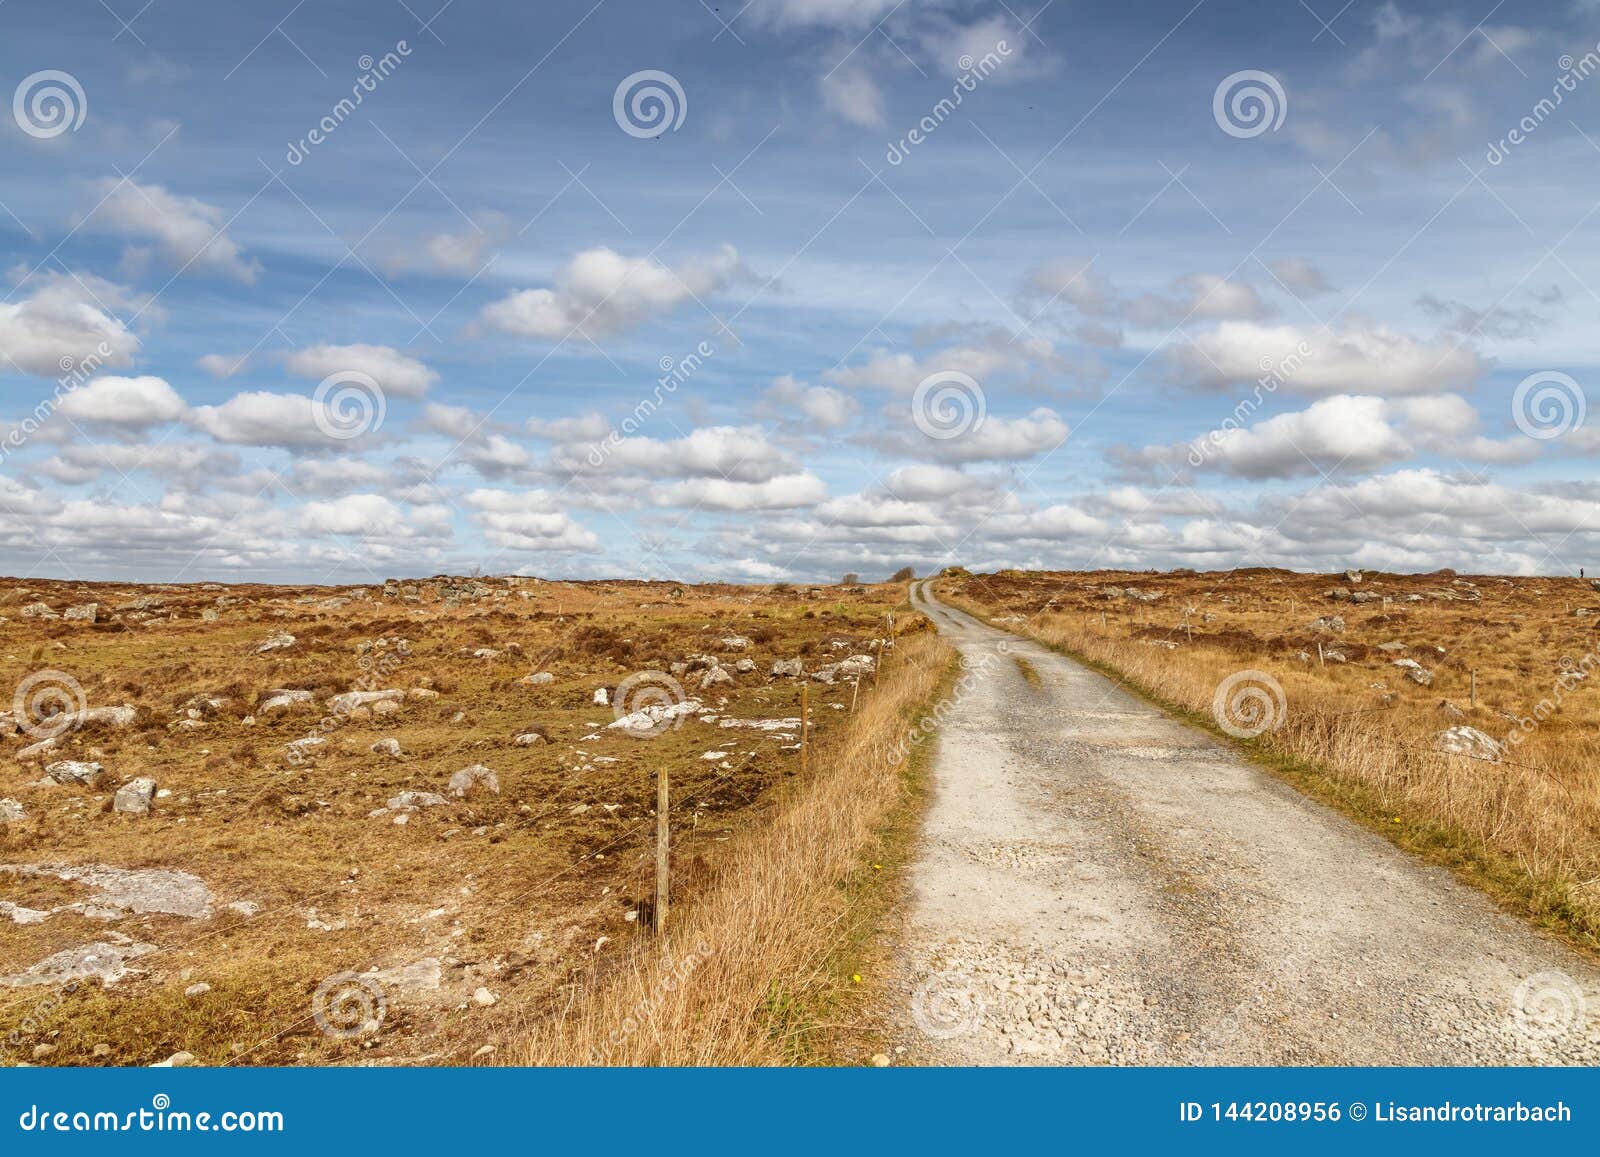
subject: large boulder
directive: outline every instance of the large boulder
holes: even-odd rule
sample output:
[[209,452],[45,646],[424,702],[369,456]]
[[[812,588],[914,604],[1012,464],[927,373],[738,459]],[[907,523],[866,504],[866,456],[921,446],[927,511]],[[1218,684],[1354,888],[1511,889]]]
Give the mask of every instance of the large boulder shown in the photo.
[[93,624],[97,619],[98,603],[88,603],[67,607],[62,616],[65,621],[81,621]]
[[702,689],[709,689],[717,686],[734,684],[734,678],[730,672],[720,666],[714,666],[704,672],[697,685]]
[[1457,725],[1438,732],[1434,735],[1434,748],[1440,752],[1496,762],[1500,761],[1506,752],[1503,745],[1479,729],[1464,725]]
[[799,658],[776,660],[772,665],[770,673],[775,677],[804,677],[804,662]]

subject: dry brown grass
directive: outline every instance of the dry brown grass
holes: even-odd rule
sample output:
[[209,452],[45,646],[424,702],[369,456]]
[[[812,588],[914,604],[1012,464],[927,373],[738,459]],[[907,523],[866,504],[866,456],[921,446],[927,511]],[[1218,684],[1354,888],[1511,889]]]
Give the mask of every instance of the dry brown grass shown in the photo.
[[[1264,670],[1282,685],[1288,707],[1281,724],[1244,745],[1310,792],[1337,804],[1404,845],[1452,866],[1517,910],[1588,948],[1600,947],[1600,693],[1591,679],[1573,680],[1557,695],[1562,671],[1596,661],[1596,616],[1573,612],[1600,604],[1600,593],[1577,580],[1373,574],[1348,587],[1380,596],[1364,605],[1333,601],[1325,594],[1345,577],[1250,570],[1220,574],[1147,573],[1029,574],[1015,572],[946,580],[940,590],[956,605],[1096,663],[1144,693],[1214,727],[1213,699],[1222,680],[1244,669]],[[1499,740],[1522,735],[1500,763],[1443,754],[1435,750],[1435,733],[1458,723],[1474,727]],[[1414,657],[1433,673],[1432,686],[1417,686],[1392,663]],[[1103,595],[1106,588],[1131,586],[1160,598],[1149,602]],[[1343,633],[1314,631],[1311,621],[1337,613],[1347,621]],[[1317,660],[1317,643],[1341,653],[1344,662]],[[1406,644],[1402,652],[1377,649],[1388,640]],[[1472,672],[1476,672],[1477,706],[1471,704]]]
[[875,868],[869,860],[892,816],[906,805],[906,767],[893,757],[907,726],[948,672],[952,651],[938,639],[926,636],[902,643],[888,674],[846,726],[818,751],[818,765],[809,779],[796,784],[770,824],[747,833],[724,860],[716,884],[670,931],[665,944],[640,941],[620,966],[576,992],[568,1014],[528,1026],[525,1038],[504,1052],[509,1063],[543,1065],[769,1065],[829,1057],[826,1040],[834,1028],[815,1024],[816,1014],[843,980],[828,965],[837,950],[861,933],[852,895]]
[[[744,832],[767,825],[800,765],[790,739],[693,720],[644,742],[604,728],[613,712],[591,702],[594,689],[701,651],[754,658],[757,670],[708,691],[684,684],[724,719],[798,716],[800,681],[767,675],[773,659],[803,656],[808,670],[848,654],[870,653],[905,596],[905,584],[811,590],[632,582],[569,583],[488,579],[410,582],[392,590],[185,585],[175,587],[0,581],[0,713],[10,709],[11,688],[43,666],[71,673],[92,705],[133,704],[139,718],[125,731],[85,727],[63,735],[60,757],[99,760],[107,776],[97,788],[40,787],[41,762],[14,758],[29,739],[0,729],[0,796],[22,801],[25,820],[0,824],[0,862],[177,869],[200,876],[217,898],[209,921],[150,914],[107,923],[67,910],[25,926],[0,917],[0,975],[19,972],[56,951],[121,934],[158,947],[113,987],[0,989],[0,1025],[28,1025],[15,1043],[0,1033],[0,1056],[25,1060],[36,1046],[55,1046],[48,1063],[147,1064],[185,1049],[207,1064],[463,1062],[511,1022],[528,1022],[566,1004],[576,984],[632,953],[649,900],[654,770],[670,767],[677,811],[673,884],[687,914]],[[392,991],[381,1034],[355,1043],[327,1039],[310,1018],[312,991],[331,973],[400,967],[425,957],[442,963],[441,987],[413,996]],[[438,698],[407,700],[397,716],[339,718],[309,763],[287,762],[284,744],[321,728],[326,696],[365,684],[374,687],[433,688]],[[370,813],[401,790],[443,792],[452,772],[478,762],[495,770],[502,791],[412,813],[405,827]],[[0,900],[45,909],[86,898],[82,886],[0,872]],[[828,744],[847,726],[851,686],[809,683],[815,741]],[[144,818],[107,810],[118,784],[146,774],[168,792]],[[357,650],[383,636],[410,640],[405,659],[372,680]],[[38,600],[56,608],[98,600],[99,624],[22,618],[20,608]],[[266,689],[313,688],[317,703],[268,714],[257,708]],[[198,693],[225,695],[229,703],[184,730],[184,706]],[[281,629],[296,636],[295,647],[258,655],[255,645]],[[902,609],[895,622],[901,635],[927,629],[925,619]],[[722,651],[718,639],[735,632],[753,641],[748,652]],[[372,742],[393,735],[406,758],[371,753]],[[501,998],[493,1009],[469,1002],[479,984]],[[511,737],[540,728],[545,745],[517,747]],[[527,686],[523,675],[546,669],[554,682]],[[726,747],[726,767],[701,755]],[[212,986],[202,998],[184,996],[198,982]]]

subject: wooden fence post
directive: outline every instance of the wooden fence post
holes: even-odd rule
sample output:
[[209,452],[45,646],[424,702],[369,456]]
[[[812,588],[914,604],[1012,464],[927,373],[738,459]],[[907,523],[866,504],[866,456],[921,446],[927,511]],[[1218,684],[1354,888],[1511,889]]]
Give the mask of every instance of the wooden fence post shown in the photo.
[[654,929],[657,935],[664,933],[667,918],[669,899],[669,773],[664,765],[658,772],[656,860],[656,891],[654,911]]
[[808,691],[808,684],[802,682],[800,741],[801,773],[803,778],[807,770]]

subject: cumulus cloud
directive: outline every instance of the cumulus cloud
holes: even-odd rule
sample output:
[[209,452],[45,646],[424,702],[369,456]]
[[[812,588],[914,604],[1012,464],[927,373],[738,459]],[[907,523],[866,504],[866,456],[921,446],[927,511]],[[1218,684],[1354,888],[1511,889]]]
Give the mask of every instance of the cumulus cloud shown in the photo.
[[717,426],[697,429],[677,440],[637,436],[606,441],[599,465],[591,461],[591,446],[562,445],[552,448],[552,464],[571,473],[604,472],[633,474],[652,479],[712,478],[745,483],[763,483],[798,472],[789,456],[769,441],[762,430],[752,427]]
[[107,310],[107,305],[118,306],[128,303],[128,292],[94,278],[79,280],[58,276],[39,278],[32,294],[18,301],[0,304],[0,373],[13,369],[40,376],[61,377],[82,363],[99,364],[109,369],[129,366],[140,347],[139,338]]
[[789,509],[814,505],[826,497],[826,487],[822,480],[807,471],[776,476],[760,482],[738,481],[721,478],[694,478],[671,484],[653,492],[652,499],[657,505],[721,511],[749,511]]
[[98,231],[111,232],[152,243],[168,265],[181,269],[216,273],[251,285],[260,271],[259,263],[246,257],[241,247],[225,230],[226,216],[222,209],[192,197],[176,194],[157,184],[142,184],[127,178],[105,178],[95,185],[100,201],[82,221],[85,225]]
[[189,414],[189,423],[221,443],[291,449],[326,449],[341,445],[349,447],[354,440],[339,441],[325,433],[323,427],[338,428],[325,409],[321,415],[311,397],[255,391],[238,394],[220,405],[194,407]]
[[799,420],[809,428],[825,431],[839,429],[849,424],[859,412],[859,403],[848,395],[831,387],[808,385],[789,375],[782,375],[764,392],[765,412],[791,420]]
[[629,258],[603,246],[582,251],[556,274],[553,288],[515,290],[506,297],[485,307],[480,315],[484,325],[517,336],[559,340],[579,333],[594,339],[630,330],[687,302],[721,290],[746,273],[733,246],[724,246],[719,253],[670,268],[649,258]]
[[958,436],[947,438],[931,438],[916,430],[897,429],[870,436],[870,441],[885,452],[914,458],[935,459],[947,463],[969,463],[1025,460],[1055,449],[1067,440],[1070,432],[1068,425],[1054,410],[1040,406],[1024,417],[1009,419],[988,415],[980,425]]
[[507,550],[549,552],[596,551],[600,545],[598,537],[567,515],[548,492],[536,490],[514,492],[494,489],[477,489],[465,495],[465,501],[475,511],[474,518],[491,544]]
[[154,376],[126,377],[111,376],[94,379],[62,397],[58,409],[76,422],[122,429],[131,432],[180,419],[187,413],[187,405],[165,380]]
[[1257,381],[1277,366],[1283,374],[1282,390],[1302,394],[1362,393],[1396,395],[1437,392],[1474,383],[1486,369],[1478,355],[1460,343],[1424,341],[1377,323],[1351,322],[1331,332],[1291,326],[1270,326],[1231,320],[1174,348],[1170,360],[1181,382],[1201,388],[1220,389]]
[[320,379],[343,372],[363,373],[374,379],[387,395],[418,399],[439,379],[438,374],[419,360],[387,346],[361,344],[339,345],[322,344],[295,351],[285,357],[285,367],[292,373],[303,378]]

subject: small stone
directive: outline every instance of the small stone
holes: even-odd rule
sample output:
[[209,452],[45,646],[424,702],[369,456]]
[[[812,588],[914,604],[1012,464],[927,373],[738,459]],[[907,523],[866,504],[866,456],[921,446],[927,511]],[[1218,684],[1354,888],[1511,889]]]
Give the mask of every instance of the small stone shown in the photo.
[[209,983],[201,982],[189,986],[185,990],[184,994],[186,998],[194,999],[204,995],[211,991],[211,986]]
[[609,692],[607,688],[602,687],[595,690],[593,696],[593,704],[600,706],[609,706]]
[[180,1051],[173,1054],[164,1061],[157,1062],[149,1067],[190,1067],[196,1063],[196,1058],[192,1053],[185,1051]]
[[500,785],[497,775],[489,768],[481,764],[475,764],[457,771],[451,778],[448,787],[449,793],[459,799],[463,799],[480,787],[494,794],[500,794]]
[[890,1057],[886,1054],[882,1053],[877,1053],[872,1056],[871,1063],[873,1067],[888,1067],[891,1063]]
[[92,1056],[98,1059],[102,1059],[111,1055],[112,1049],[108,1043],[102,1042],[95,1045],[92,1051]]
[[25,815],[23,807],[18,801],[8,798],[0,798],[0,822],[14,822],[22,820]]
[[32,1052],[32,1056],[35,1061],[46,1059],[52,1055],[57,1051],[58,1046],[46,1043],[35,1046]]
[[496,1052],[496,1046],[486,1044],[477,1049],[472,1056],[473,1061],[484,1059],[493,1056]]
[[546,672],[536,672],[523,677],[521,683],[529,685],[543,685],[552,683],[555,680],[553,674]]
[[388,755],[399,759],[403,753],[398,738],[388,737],[379,740],[371,745],[370,751],[375,754]]
[[499,998],[486,987],[478,987],[474,992],[472,997],[474,1004],[483,1007],[491,1007],[498,1003]]

